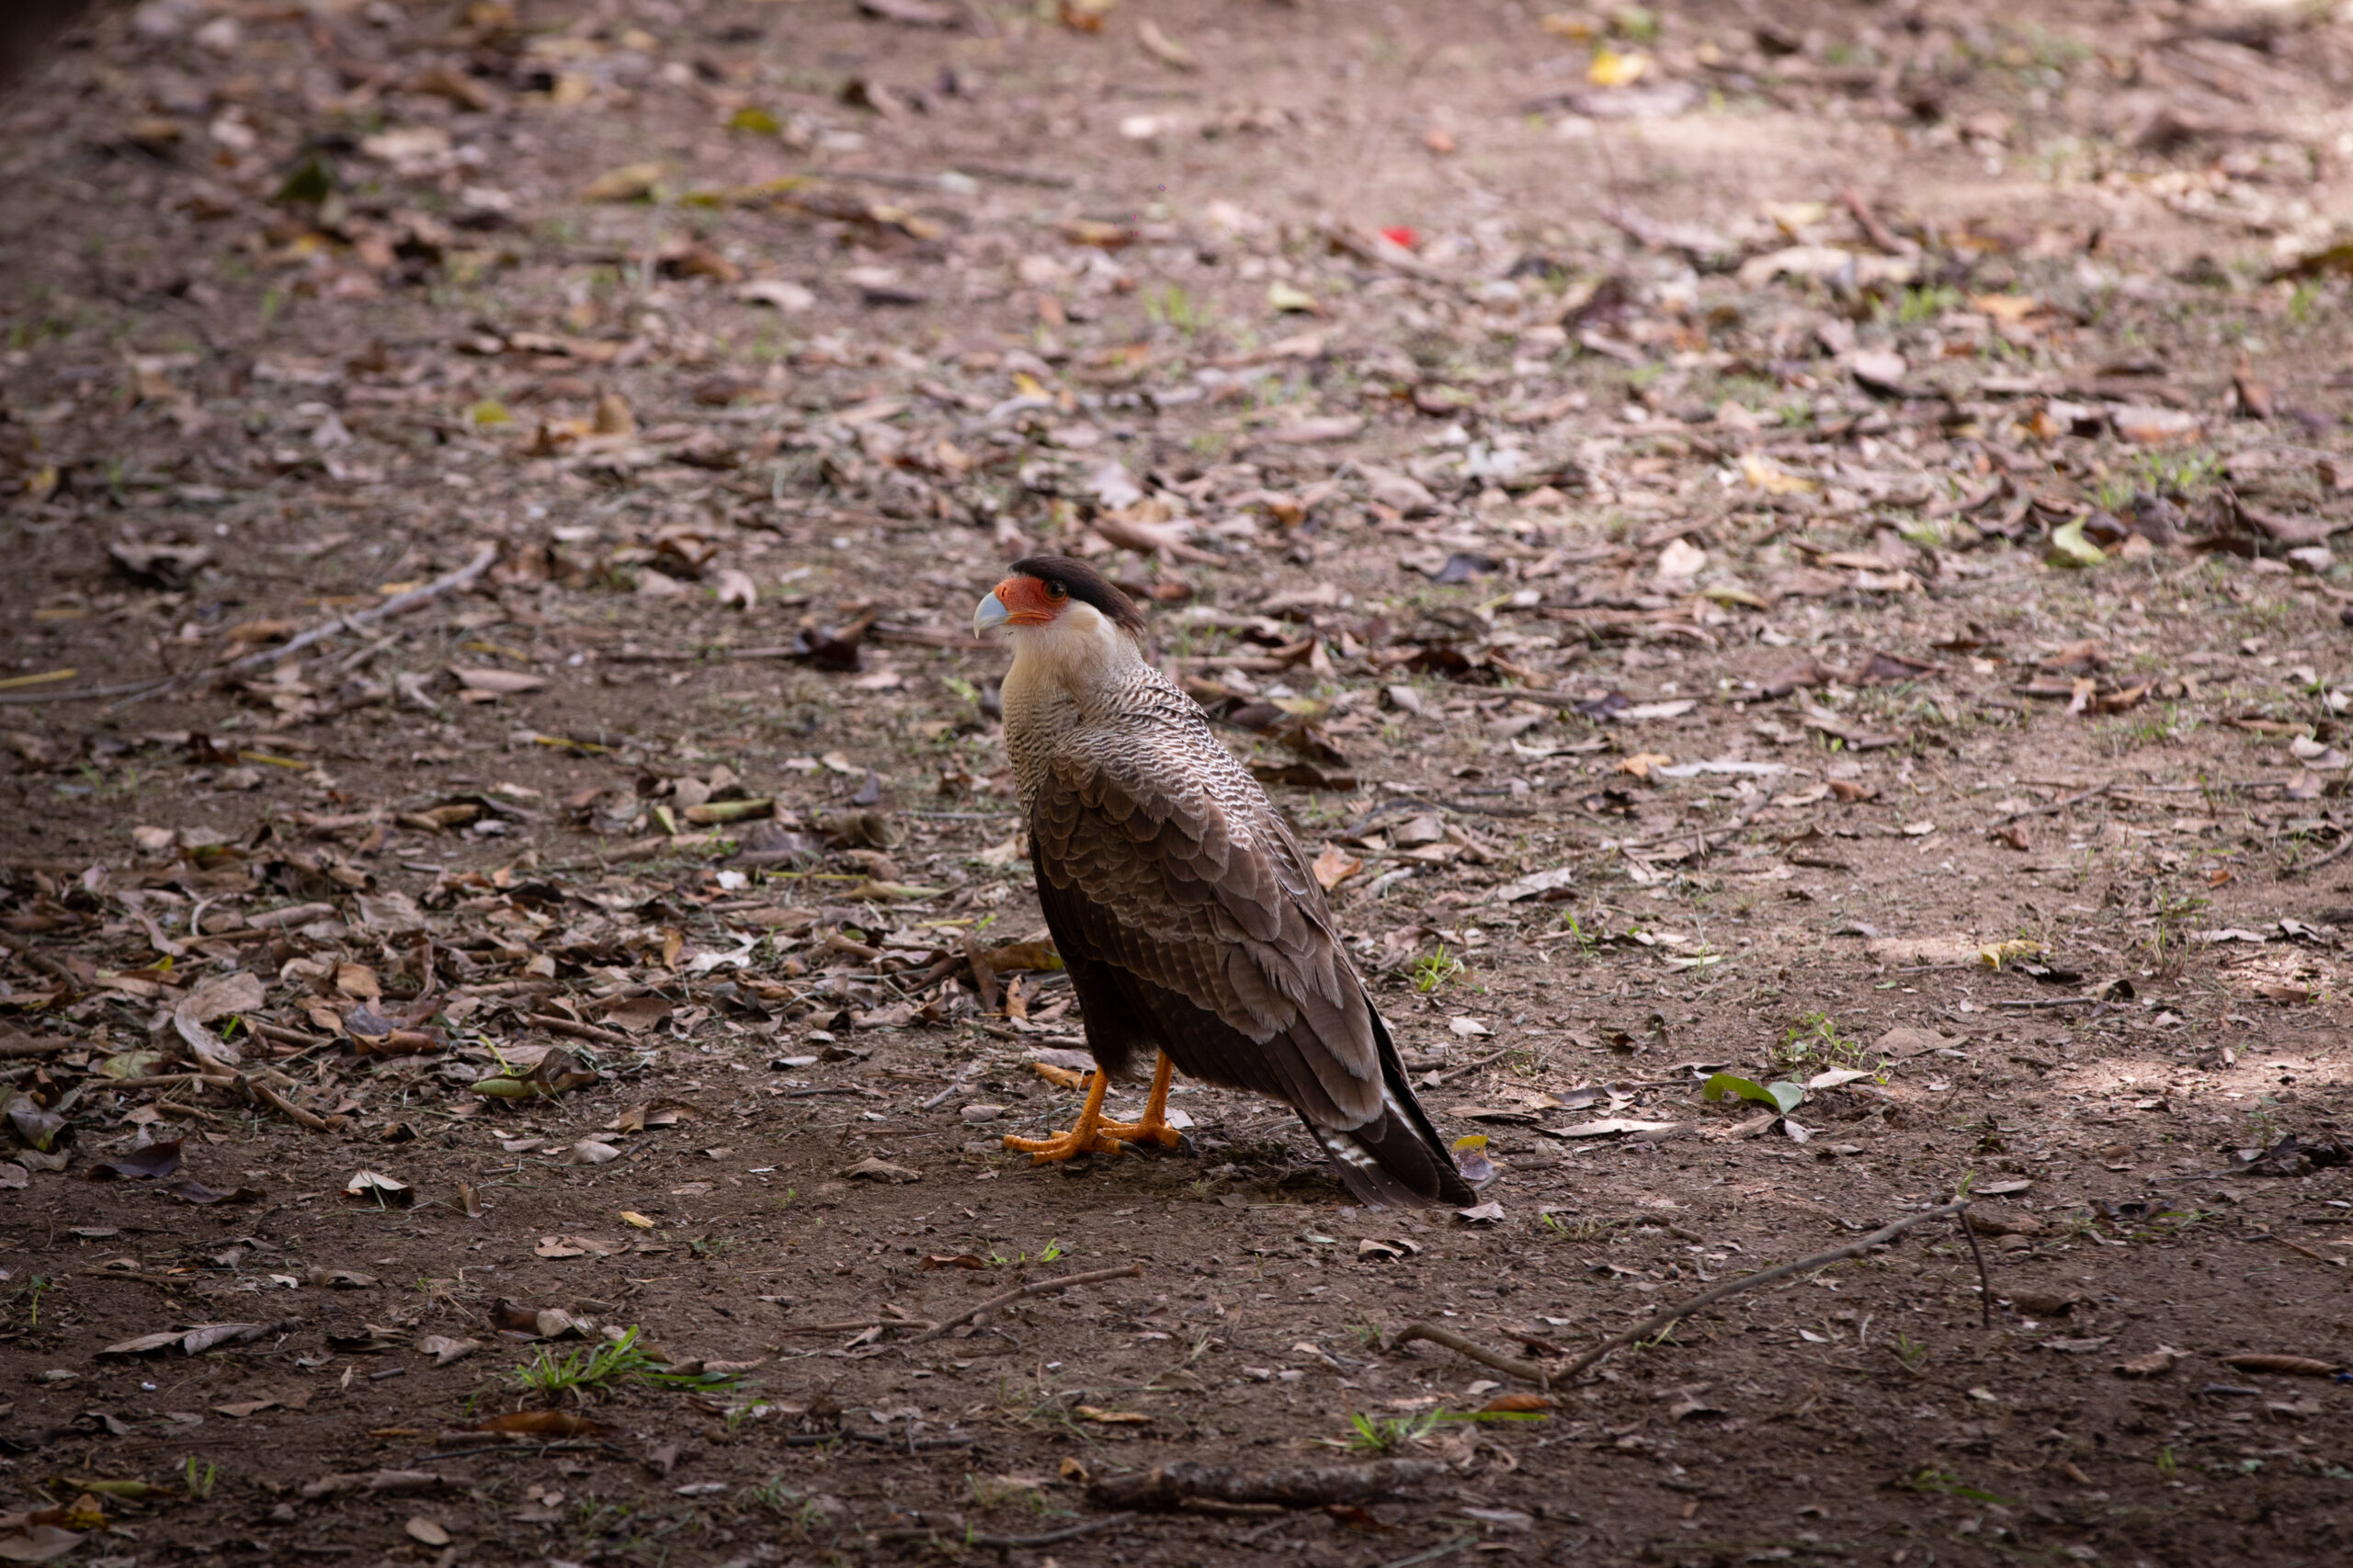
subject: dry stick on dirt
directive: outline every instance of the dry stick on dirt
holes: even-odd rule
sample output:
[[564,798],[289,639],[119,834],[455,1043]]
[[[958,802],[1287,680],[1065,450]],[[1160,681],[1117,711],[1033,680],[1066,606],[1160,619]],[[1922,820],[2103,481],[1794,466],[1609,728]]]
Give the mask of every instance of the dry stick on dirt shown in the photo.
[[1205,1502],[1230,1506],[1302,1508],[1363,1504],[1381,1501],[1416,1485],[1446,1480],[1449,1471],[1442,1462],[1426,1460],[1392,1459],[1340,1466],[1297,1465],[1254,1471],[1182,1461],[1096,1481],[1089,1487],[1089,1501],[1126,1508],[1183,1508]]
[[[40,701],[61,701],[122,696],[108,711],[115,711],[175,689],[192,681],[278,663],[293,653],[343,631],[349,631],[404,613],[472,584],[486,571],[498,553],[496,545],[483,545],[465,566],[363,611],[334,617],[289,641],[225,664],[168,676],[159,681],[42,694]],[[27,700],[32,694],[0,693],[0,701]]]
[[1551,1377],[1541,1367],[1515,1359],[1489,1350],[1449,1331],[1418,1321],[1400,1331],[1391,1342],[1392,1348],[1417,1340],[1426,1340],[1437,1344],[1494,1369],[1549,1389]]
[[1125,1278],[1141,1278],[1144,1271],[1140,1263],[1120,1267],[1099,1270],[1029,1284],[986,1300],[915,1337],[909,1345],[925,1344],[961,1325],[1022,1299],[1056,1292],[1075,1286]]
[[1990,1279],[1981,1244],[1966,1212],[1966,1199],[1961,1201],[1958,1221],[1962,1234],[1968,1240],[1981,1281],[1981,1326],[1990,1329],[1992,1296]]
[[2100,784],[2041,805],[2015,811],[1991,820],[1984,825],[1989,829],[2001,827],[2018,820],[2063,812],[2076,805],[2108,793],[2112,787],[2108,784]]
[[[1547,1387],[1552,1380],[1567,1381],[1586,1369],[1610,1353],[1653,1335],[1670,1324],[1731,1295],[1846,1259],[1857,1257],[1925,1222],[1952,1215],[1964,1217],[1972,1200],[1965,1199],[1905,1217],[1847,1245],[1733,1280],[1665,1310],[1577,1358],[1556,1373],[1488,1351],[1445,1331],[1422,1323],[1411,1324],[1392,1340],[1392,1346],[1422,1339],[1439,1344],[1495,1369]],[[1990,1321],[1990,1286],[1984,1297]]]
[[348,1119],[343,1117],[323,1118],[295,1105],[267,1085],[259,1083],[249,1076],[243,1076],[238,1080],[248,1094],[259,1099],[303,1127],[315,1131],[327,1131],[348,1124]]
[[1512,1053],[1511,1049],[1507,1048],[1467,1063],[1428,1074],[1422,1082],[1424,1087],[1437,1087],[1494,1064]]
[[2308,874],[2331,863],[2353,849],[2353,832],[2347,832],[2334,847],[2315,859],[2284,869],[2279,874],[2280,881]]
[[1128,1522],[1135,1517],[1131,1513],[1120,1513],[1029,1537],[1005,1537],[945,1529],[938,1527],[893,1528],[879,1532],[874,1539],[889,1543],[937,1540],[943,1543],[1006,1551],[1058,1544],[1100,1532]]
[[556,1033],[619,1048],[632,1048],[636,1042],[620,1033],[551,1015],[527,1015],[526,1024]]

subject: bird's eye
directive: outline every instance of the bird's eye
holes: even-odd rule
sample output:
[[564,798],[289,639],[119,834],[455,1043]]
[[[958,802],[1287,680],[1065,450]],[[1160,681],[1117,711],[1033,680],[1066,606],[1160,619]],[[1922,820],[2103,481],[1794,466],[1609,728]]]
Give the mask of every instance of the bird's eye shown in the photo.
[[1050,580],[1044,584],[1044,593],[1049,601],[1061,602],[1068,597],[1068,590],[1065,585],[1059,581]]

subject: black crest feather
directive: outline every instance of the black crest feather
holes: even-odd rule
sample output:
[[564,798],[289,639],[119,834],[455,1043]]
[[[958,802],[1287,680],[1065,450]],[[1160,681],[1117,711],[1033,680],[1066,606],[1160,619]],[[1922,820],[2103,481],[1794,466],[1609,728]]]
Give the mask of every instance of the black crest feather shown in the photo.
[[1013,562],[1010,572],[1051,584],[1059,584],[1072,599],[1090,605],[1116,625],[1134,637],[1142,638],[1146,631],[1145,619],[1129,597],[1085,561],[1064,556],[1046,554],[1028,557]]

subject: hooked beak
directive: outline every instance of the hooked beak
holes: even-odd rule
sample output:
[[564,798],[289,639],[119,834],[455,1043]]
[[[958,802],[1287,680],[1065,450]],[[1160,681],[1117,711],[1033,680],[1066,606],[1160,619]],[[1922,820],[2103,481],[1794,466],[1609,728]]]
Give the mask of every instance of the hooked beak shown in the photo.
[[1011,613],[996,593],[993,591],[981,599],[974,612],[972,624],[975,637],[983,636],[991,630],[1007,624],[1011,619]]

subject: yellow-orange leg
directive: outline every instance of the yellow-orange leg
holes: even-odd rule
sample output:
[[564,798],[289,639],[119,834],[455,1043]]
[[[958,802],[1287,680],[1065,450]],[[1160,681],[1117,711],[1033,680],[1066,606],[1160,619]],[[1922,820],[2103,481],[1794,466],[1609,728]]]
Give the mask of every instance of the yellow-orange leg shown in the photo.
[[1121,1144],[1102,1133],[1101,1108],[1108,1087],[1108,1074],[1098,1068],[1094,1075],[1086,1102],[1074,1128],[1044,1139],[1030,1139],[1009,1135],[1003,1139],[1005,1148],[1031,1153],[1034,1164],[1065,1161],[1084,1153],[1121,1153]]
[[1182,1141],[1182,1135],[1165,1121],[1165,1103],[1173,1074],[1173,1062],[1164,1051],[1159,1057],[1146,1108],[1141,1119],[1134,1123],[1102,1122],[1097,1130],[1101,1135],[1111,1139],[1131,1142],[1154,1141],[1165,1147],[1176,1148]]

